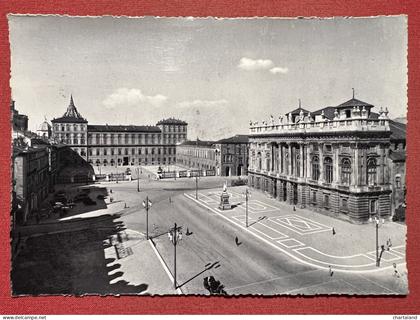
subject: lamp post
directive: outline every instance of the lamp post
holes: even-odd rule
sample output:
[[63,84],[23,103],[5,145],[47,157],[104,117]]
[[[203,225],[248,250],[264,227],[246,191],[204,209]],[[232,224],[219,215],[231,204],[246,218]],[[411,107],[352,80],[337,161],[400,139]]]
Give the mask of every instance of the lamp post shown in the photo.
[[137,166],[137,191],[140,192],[139,184],[140,176],[139,172],[139,168]]
[[142,204],[145,209],[146,209],[146,237],[147,241],[149,239],[148,228],[148,214],[149,210],[152,205],[152,204],[147,195],[146,200],[144,200]]
[[[381,222],[380,218],[377,217],[379,216],[375,216],[374,220],[376,233],[376,266],[379,267],[380,265],[380,256],[382,255],[382,251],[380,254],[379,249],[379,229]],[[382,245],[382,249],[383,251],[383,247]],[[383,224],[383,221],[382,222]]]
[[248,206],[249,196],[250,194],[248,188],[247,188],[245,193],[246,205],[246,225],[247,229],[249,225],[248,222]]
[[171,241],[174,246],[174,288],[177,289],[176,272],[176,245],[177,247],[178,242],[182,240],[182,231],[181,233],[182,226],[177,226],[176,222],[175,224],[174,222],[174,226],[168,233],[169,240]]
[[195,191],[195,197],[197,201],[198,199],[198,172],[196,172],[195,181],[196,190]]

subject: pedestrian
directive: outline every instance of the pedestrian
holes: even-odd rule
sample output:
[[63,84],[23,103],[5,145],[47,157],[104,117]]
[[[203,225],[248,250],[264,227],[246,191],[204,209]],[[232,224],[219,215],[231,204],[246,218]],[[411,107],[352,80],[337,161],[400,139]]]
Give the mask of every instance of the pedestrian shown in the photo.
[[127,208],[126,201],[124,204],[124,209],[126,209]]
[[111,188],[110,191],[111,195],[113,192]]
[[332,234],[335,235],[336,233],[334,226],[332,229]]
[[389,238],[387,242],[387,250],[389,251],[392,246],[391,238]]
[[293,207],[293,211],[296,211],[296,209],[294,205]]
[[237,236],[235,238],[235,242],[237,246],[241,245],[241,241],[240,243],[239,240]]
[[392,274],[398,278],[400,277],[399,273],[397,269],[396,263],[393,263],[394,273],[395,274]]
[[334,273],[332,270],[331,266],[329,264],[329,271],[330,277],[332,277]]

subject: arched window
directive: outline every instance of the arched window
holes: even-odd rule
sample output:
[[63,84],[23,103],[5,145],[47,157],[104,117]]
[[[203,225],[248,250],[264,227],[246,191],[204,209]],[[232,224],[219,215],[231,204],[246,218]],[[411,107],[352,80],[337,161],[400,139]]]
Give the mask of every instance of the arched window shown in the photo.
[[258,165],[257,169],[260,170],[261,170],[262,166],[262,161],[261,154],[262,153],[258,152],[257,157],[257,162],[258,160],[257,165]]
[[347,158],[343,158],[341,164],[341,180],[342,184],[349,185],[351,184],[351,171],[352,173],[351,165],[351,161]]
[[317,181],[319,178],[319,173],[320,175],[319,168],[319,160],[318,156],[314,156],[312,159],[312,180],[313,180]]
[[100,163],[101,163],[99,159],[96,160],[96,165],[100,165]]
[[324,178],[327,183],[331,183],[333,180],[333,170],[332,159],[329,157],[325,157],[324,160]]
[[377,163],[375,158],[369,158],[367,162],[367,182],[369,186],[371,186],[376,185],[377,181]]

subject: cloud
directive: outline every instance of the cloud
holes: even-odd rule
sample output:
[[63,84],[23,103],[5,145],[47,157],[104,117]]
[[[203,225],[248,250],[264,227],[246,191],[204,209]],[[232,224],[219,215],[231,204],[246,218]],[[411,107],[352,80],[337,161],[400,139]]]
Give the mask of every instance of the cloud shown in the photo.
[[259,59],[255,60],[250,58],[243,57],[242,59],[241,57],[239,64],[238,63],[238,68],[249,71],[258,70],[264,70],[272,68],[274,64],[271,60],[267,59]]
[[284,74],[288,73],[288,69],[286,66],[285,68],[281,67],[274,67],[269,70],[269,72],[273,74],[276,74],[281,73],[279,74]]
[[242,59],[241,57],[239,64],[238,63],[238,68],[248,71],[263,70],[267,70],[272,74],[285,74],[289,71],[287,67],[283,67],[275,66],[273,61],[269,59],[254,59],[243,57]]
[[209,108],[222,107],[227,106],[228,102],[228,101],[224,99],[214,100],[205,100],[195,99],[197,100],[187,101],[183,101],[176,104],[176,107],[183,109],[190,108]]
[[143,104],[151,105],[157,107],[163,105],[167,101],[167,97],[161,94],[151,96],[143,94],[140,89],[132,88],[119,88],[103,100],[103,104],[106,108],[111,109],[121,106],[129,107],[136,106],[145,105]]

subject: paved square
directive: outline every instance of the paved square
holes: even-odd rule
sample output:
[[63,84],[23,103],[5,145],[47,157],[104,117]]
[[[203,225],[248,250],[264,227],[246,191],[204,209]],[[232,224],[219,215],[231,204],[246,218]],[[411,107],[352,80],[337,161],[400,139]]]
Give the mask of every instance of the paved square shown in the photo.
[[287,216],[281,216],[269,218],[269,220],[297,233],[301,235],[307,234],[311,234],[321,232],[330,231],[332,227],[329,227],[314,221],[307,218],[304,218],[300,216],[294,215],[289,215]]

